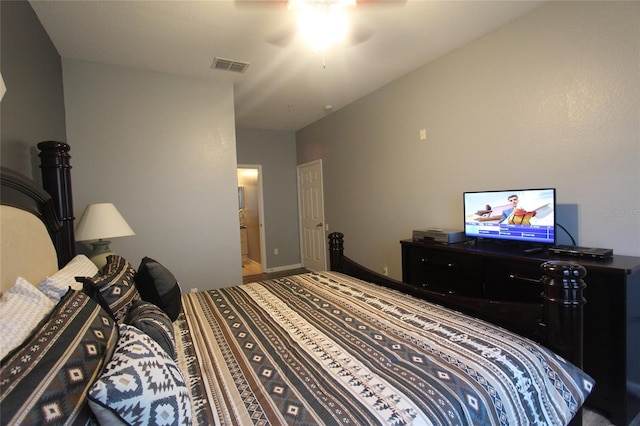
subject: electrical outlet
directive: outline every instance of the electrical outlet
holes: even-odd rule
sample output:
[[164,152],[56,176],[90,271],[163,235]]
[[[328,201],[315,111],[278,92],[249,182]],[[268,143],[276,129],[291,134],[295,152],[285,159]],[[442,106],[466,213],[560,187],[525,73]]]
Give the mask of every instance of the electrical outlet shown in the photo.
[[426,129],[420,129],[419,132],[419,139],[422,141],[426,140]]
[[189,291],[192,293],[197,293],[199,291],[198,288],[193,288]]
[[279,250],[280,249],[276,248],[274,250],[274,255],[279,255]]
[[383,266],[383,274],[386,276],[390,275],[389,274],[388,268],[387,266]]

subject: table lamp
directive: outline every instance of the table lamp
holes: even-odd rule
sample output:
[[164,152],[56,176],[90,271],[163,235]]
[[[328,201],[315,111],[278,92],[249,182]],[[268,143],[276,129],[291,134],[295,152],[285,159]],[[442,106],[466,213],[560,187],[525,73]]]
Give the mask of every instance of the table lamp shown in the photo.
[[96,265],[101,270],[106,264],[106,260],[107,256],[114,254],[109,247],[110,241],[106,238],[112,238],[136,235],[116,208],[112,203],[98,203],[88,205],[82,215],[77,224],[75,229],[76,241],[81,241],[98,240],[90,242],[94,249],[89,257]]

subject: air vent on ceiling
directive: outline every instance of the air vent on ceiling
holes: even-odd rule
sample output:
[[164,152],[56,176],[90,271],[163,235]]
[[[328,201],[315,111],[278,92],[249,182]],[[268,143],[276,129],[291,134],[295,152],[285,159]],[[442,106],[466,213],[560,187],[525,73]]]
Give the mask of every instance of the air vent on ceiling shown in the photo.
[[211,68],[219,70],[231,71],[232,72],[243,73],[246,71],[250,64],[248,63],[227,59],[215,57],[212,64]]

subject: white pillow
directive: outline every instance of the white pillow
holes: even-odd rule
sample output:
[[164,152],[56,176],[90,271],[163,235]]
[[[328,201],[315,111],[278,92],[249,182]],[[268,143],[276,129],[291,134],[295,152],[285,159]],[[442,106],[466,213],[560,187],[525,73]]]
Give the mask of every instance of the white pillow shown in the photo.
[[75,277],[93,277],[98,273],[98,269],[95,264],[84,255],[77,255],[66,265],[61,269],[49,277],[46,277],[39,285],[40,290],[57,303],[58,300],[68,291],[69,287],[75,290],[82,290],[83,284],[75,280]]
[[50,314],[55,306],[55,303],[46,296],[37,288],[22,277],[18,277],[14,286],[3,294],[0,300],[0,359],[4,358],[8,353],[17,347],[31,334],[34,329],[44,318]]
[[48,277],[44,277],[46,278],[39,284],[38,289],[45,295],[56,305],[62,297],[69,291],[70,287],[68,286],[64,287],[64,285],[57,282]]

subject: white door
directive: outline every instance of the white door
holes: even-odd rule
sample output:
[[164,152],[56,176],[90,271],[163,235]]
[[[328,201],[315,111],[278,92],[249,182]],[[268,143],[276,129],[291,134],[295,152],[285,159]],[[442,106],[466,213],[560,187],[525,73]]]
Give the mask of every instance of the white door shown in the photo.
[[313,271],[321,271],[326,269],[327,250],[326,246],[323,191],[322,161],[318,160],[298,166],[299,217],[301,232],[301,242],[302,266]]

